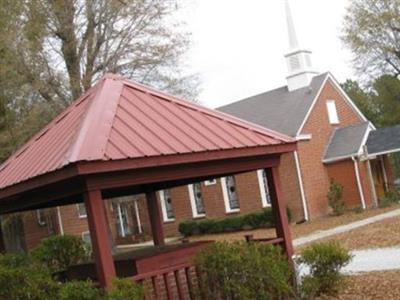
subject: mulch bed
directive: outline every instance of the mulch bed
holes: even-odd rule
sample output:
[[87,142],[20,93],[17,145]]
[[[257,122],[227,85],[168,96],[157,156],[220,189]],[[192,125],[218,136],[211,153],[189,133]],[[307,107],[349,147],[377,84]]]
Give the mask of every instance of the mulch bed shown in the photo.
[[[346,248],[350,250],[357,250],[377,248],[400,246],[400,217],[394,217],[370,224],[353,230],[320,240],[319,241],[335,240],[337,241]],[[307,245],[305,245],[295,249],[301,252]]]
[[336,299],[341,300],[396,300],[400,299],[400,271],[384,271],[380,272],[375,272],[361,273],[357,275],[349,276],[349,282],[347,287],[338,297],[322,297],[318,300],[332,300]]

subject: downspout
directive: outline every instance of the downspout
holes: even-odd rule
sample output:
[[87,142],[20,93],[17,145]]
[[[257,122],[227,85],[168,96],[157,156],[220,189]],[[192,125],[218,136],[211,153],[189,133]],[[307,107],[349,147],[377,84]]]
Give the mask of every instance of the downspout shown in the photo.
[[384,180],[385,188],[385,192],[388,192],[389,190],[388,179],[386,171],[385,162],[384,164],[383,156],[380,156],[380,161],[382,168]]
[[136,219],[137,219],[138,229],[139,234],[142,234],[143,233],[142,230],[141,220],[140,217],[138,205],[138,200],[134,200],[134,204]]
[[303,211],[305,221],[309,221],[309,217],[307,203],[305,195],[302,177],[301,173],[299,160],[298,153],[297,151],[294,151],[294,155],[296,167],[297,175],[299,183],[301,196]]
[[62,218],[60,208],[61,207],[57,206],[57,214],[59,229],[61,235],[64,235],[64,231]]
[[362,209],[364,210],[366,209],[366,205],[364,195],[362,186],[360,177],[358,163],[357,159],[353,156],[352,155],[352,159],[354,163],[354,165],[356,177],[359,193],[361,201]]
[[368,150],[366,146],[364,146],[363,149],[364,155],[366,159],[367,169],[369,179],[370,183],[373,205],[375,208],[378,207],[378,200],[375,185],[374,179],[373,178],[371,166],[369,157],[368,156]]

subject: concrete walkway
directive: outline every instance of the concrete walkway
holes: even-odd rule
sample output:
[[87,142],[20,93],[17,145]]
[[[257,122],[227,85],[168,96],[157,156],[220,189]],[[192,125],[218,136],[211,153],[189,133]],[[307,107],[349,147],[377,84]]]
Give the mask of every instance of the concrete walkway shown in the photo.
[[387,248],[380,248],[363,250],[351,251],[354,256],[352,260],[349,265],[341,270],[345,273],[356,273],[360,272],[381,271],[387,270],[400,269],[400,247],[391,247]]
[[[390,247],[388,248],[380,248],[363,250],[351,251],[353,257],[351,262],[345,267],[340,272],[350,274],[355,274],[363,272],[381,271],[390,270],[395,270],[400,269],[400,247]],[[309,274],[309,268],[305,265],[297,265],[297,272],[300,277]]]
[[369,224],[383,220],[389,218],[400,216],[400,208],[395,210],[391,211],[378,215],[361,220],[357,221],[344,225],[336,227],[331,229],[319,231],[303,237],[293,240],[294,247],[302,245],[321,239],[334,235],[352,230]]

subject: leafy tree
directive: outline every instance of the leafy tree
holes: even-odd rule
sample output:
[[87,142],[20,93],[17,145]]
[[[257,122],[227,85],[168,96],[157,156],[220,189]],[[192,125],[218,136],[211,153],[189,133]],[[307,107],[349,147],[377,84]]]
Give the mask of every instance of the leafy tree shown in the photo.
[[389,74],[400,75],[400,1],[396,0],[353,0],[349,6],[344,20],[343,39],[344,43],[350,48],[354,55],[354,62],[357,69],[364,74],[368,74],[375,77],[384,74]]
[[382,75],[371,83],[370,88],[361,88],[357,81],[348,80],[342,84],[343,88],[350,97],[357,105],[370,121],[371,121],[378,127],[392,126],[395,125],[400,124],[400,80],[391,75]]
[[378,114],[377,109],[377,105],[372,100],[370,91],[366,90],[361,87],[357,81],[349,79],[347,79],[344,83],[340,84],[348,96],[352,99],[368,120],[372,121],[374,124],[377,122]]

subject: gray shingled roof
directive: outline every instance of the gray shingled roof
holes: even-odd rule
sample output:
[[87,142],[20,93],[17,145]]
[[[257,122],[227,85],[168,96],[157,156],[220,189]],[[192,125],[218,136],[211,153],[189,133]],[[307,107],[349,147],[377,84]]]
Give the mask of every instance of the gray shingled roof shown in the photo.
[[335,160],[342,158],[348,158],[352,156],[357,154],[362,144],[370,122],[363,122],[363,123],[335,129],[332,134],[331,139],[326,151],[325,155],[323,158],[324,162]]
[[396,125],[396,126],[378,129],[370,132],[368,139],[366,144],[367,144],[368,153],[372,155],[375,154],[395,152],[400,150],[400,125]]
[[295,136],[297,132],[300,128],[308,112],[328,73],[324,73],[313,78],[309,86],[290,92],[286,86],[264,93],[241,100],[228,105],[216,109],[218,110],[257,124],[290,136]]

